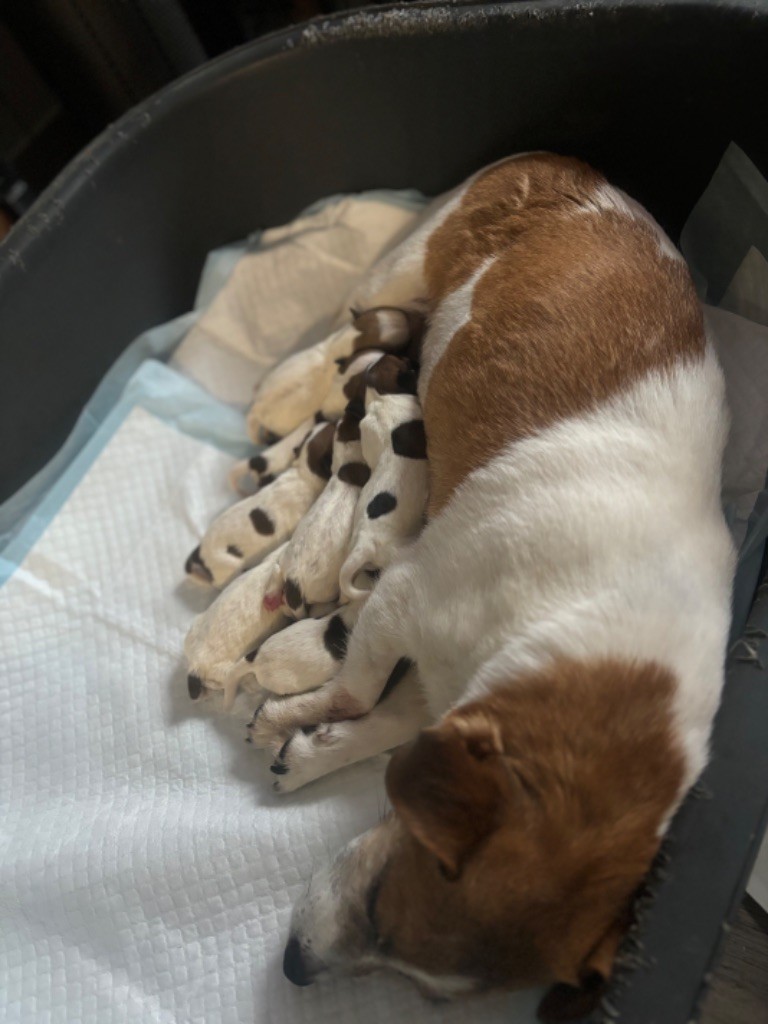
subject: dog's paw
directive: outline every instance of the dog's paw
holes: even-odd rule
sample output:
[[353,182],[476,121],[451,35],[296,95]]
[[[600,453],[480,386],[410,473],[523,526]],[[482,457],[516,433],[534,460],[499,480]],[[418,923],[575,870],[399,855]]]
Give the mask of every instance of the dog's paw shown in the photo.
[[277,749],[282,746],[291,731],[283,726],[280,717],[275,714],[274,707],[271,707],[280,701],[269,698],[256,708],[250,721],[246,726],[247,732],[246,741],[256,747],[261,749],[270,748]]
[[337,726],[331,723],[324,723],[316,727],[308,727],[298,730],[283,743],[270,766],[270,772],[274,775],[273,788],[275,792],[283,794],[292,792],[325,774],[329,770],[324,764],[323,755],[336,745],[339,739]]

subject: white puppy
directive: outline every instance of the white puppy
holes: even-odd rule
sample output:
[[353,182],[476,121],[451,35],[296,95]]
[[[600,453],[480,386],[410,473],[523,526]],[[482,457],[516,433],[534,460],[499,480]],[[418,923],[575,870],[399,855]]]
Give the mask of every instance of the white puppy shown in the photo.
[[[328,398],[338,373],[337,359],[345,370],[348,358],[358,351],[372,349],[392,351],[402,349],[419,337],[423,327],[423,315],[416,311],[383,307],[360,314],[353,311],[353,323],[342,327],[322,342],[306,350],[294,354],[270,371],[257,387],[247,421],[250,436],[258,442],[262,429],[282,435],[287,434],[321,408],[325,413]],[[336,415],[344,409],[342,404]],[[331,411],[325,414],[331,419]]]
[[188,685],[190,697],[195,701],[215,691],[222,691],[224,696],[223,707],[229,711],[235,699],[240,679],[246,675],[243,662],[244,656],[285,623],[286,619],[277,611],[271,611],[264,607],[263,597],[275,562],[279,557],[283,549],[279,547],[258,566],[242,574],[219,596],[208,609],[194,620],[185,639],[184,651],[188,666]]
[[363,460],[358,417],[351,408],[337,426],[333,451],[332,476],[324,491],[302,519],[275,567],[265,602],[272,609],[282,606],[288,615],[299,619],[306,614],[308,606],[337,600],[339,593],[339,574],[348,552],[356,509],[361,490],[370,476],[370,469]]
[[349,600],[361,598],[367,589],[355,584],[356,577],[365,569],[381,570],[391,563],[402,546],[418,534],[423,524],[428,491],[428,470],[422,413],[417,398],[410,394],[382,394],[369,386],[366,402],[366,414],[361,424],[361,441],[363,457],[372,470],[370,478],[362,490],[356,511],[350,550],[340,570],[340,587],[342,595]]
[[190,554],[185,565],[186,572],[196,578],[222,588],[237,575],[254,564],[290,537],[300,520],[324,488],[330,476],[334,425],[324,423],[316,426],[300,449],[292,466],[254,496],[244,499],[223,512],[209,528],[198,547]]

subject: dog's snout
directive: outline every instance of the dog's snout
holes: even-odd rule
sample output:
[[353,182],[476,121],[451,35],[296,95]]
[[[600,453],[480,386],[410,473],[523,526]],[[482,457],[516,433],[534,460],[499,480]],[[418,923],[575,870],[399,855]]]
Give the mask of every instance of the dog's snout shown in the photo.
[[314,973],[310,968],[302,951],[299,940],[295,936],[290,938],[286,946],[283,961],[283,971],[286,978],[297,986],[308,986],[314,979]]

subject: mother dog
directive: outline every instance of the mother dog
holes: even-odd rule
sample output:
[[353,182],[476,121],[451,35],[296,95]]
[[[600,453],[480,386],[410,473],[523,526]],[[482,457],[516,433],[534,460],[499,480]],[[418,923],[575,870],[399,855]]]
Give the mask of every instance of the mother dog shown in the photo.
[[[686,266],[660,228],[642,208],[581,162],[548,154],[528,154],[490,166],[443,199],[416,231],[373,270],[352,298],[356,308],[426,304],[429,316],[419,384],[429,460],[429,522],[419,539],[384,573],[350,637],[347,657],[336,678],[311,693],[266,702],[252,725],[256,740],[280,746],[278,787],[291,790],[341,763],[363,729],[367,755],[403,741],[403,720],[379,701],[386,686],[418,687],[408,707],[415,739],[393,755],[386,778],[394,813],[344,850],[295,910],[284,963],[288,978],[303,985],[327,967],[394,968],[414,978],[428,994],[450,995],[482,989],[556,983],[542,1007],[544,1017],[583,1011],[607,978],[638,887],[681,800],[706,763],[710,728],[721,691],[734,557],[720,507],[720,463],[727,427],[722,380]],[[414,458],[424,454],[417,425],[398,440]],[[432,724],[423,730],[423,700]]]

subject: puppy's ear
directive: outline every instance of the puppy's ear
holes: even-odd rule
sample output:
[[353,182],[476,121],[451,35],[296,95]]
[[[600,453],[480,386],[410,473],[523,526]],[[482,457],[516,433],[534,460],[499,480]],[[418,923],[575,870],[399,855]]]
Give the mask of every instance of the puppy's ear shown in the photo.
[[466,721],[451,720],[439,726],[423,730],[415,741],[397,750],[390,761],[386,777],[387,792],[397,814],[418,842],[438,857],[447,878],[458,878],[465,863],[477,846],[496,828],[507,777],[500,755],[502,751],[500,737],[491,720],[484,715],[476,714]]
[[538,1007],[538,1017],[545,1024],[557,1024],[586,1016],[596,1008],[605,990],[611,973],[618,948],[629,923],[628,912],[609,927],[580,963],[575,974],[568,982],[557,983],[546,993]]

